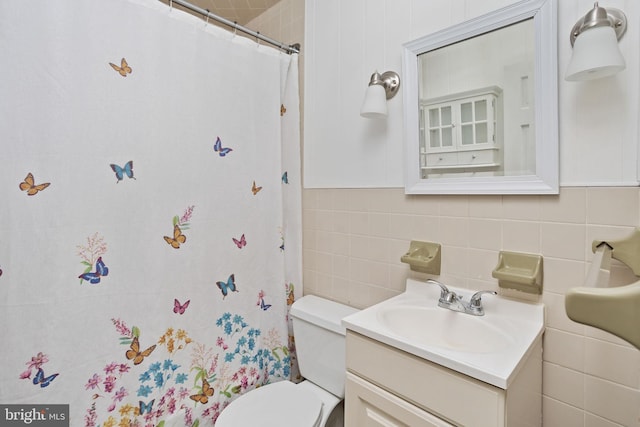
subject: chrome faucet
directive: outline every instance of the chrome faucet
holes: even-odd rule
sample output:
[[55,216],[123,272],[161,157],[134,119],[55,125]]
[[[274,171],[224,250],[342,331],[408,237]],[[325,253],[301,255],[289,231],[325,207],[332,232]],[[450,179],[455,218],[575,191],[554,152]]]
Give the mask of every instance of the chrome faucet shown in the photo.
[[469,314],[480,316],[484,315],[484,309],[482,303],[481,296],[484,294],[488,294],[497,295],[496,291],[483,290],[485,291],[479,291],[473,294],[470,299],[469,303],[467,307]]
[[446,308],[453,311],[460,312],[477,316],[481,316],[484,315],[484,311],[481,298],[483,294],[491,294],[495,295],[498,293],[494,291],[478,291],[472,295],[468,303],[463,301],[463,297],[456,294],[455,292],[451,291],[442,283],[432,279],[427,279],[427,283],[438,285],[442,289],[438,303],[438,307]]

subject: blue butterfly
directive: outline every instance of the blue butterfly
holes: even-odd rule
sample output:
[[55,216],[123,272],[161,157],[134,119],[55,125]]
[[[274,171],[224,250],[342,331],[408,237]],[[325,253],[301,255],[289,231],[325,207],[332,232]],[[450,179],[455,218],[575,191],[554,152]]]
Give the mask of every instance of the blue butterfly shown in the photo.
[[96,262],[95,272],[88,272],[81,274],[78,278],[89,281],[92,284],[96,284],[100,282],[102,276],[107,276],[109,271],[108,267],[104,263],[101,256]]
[[229,152],[233,151],[232,149],[227,147],[225,148],[222,147],[220,138],[218,136],[214,145],[214,150],[219,153],[219,156],[223,157],[227,155]]
[[38,371],[32,381],[34,385],[38,385],[38,384],[43,388],[48,386],[59,374],[57,373],[52,375],[48,377],[45,377],[44,370],[43,372],[42,368],[38,368]]
[[261,298],[260,304],[260,308],[265,311],[269,309],[272,305],[270,304],[265,304],[264,299],[265,298]]
[[146,412],[149,413],[153,410],[152,409],[155,399],[154,399],[145,405],[144,402],[140,401],[139,402],[139,411],[140,415],[142,415]]
[[118,165],[114,164],[110,164],[110,166],[116,175],[117,181],[118,184],[123,179],[125,175],[129,178],[136,179],[133,174],[133,166],[132,161],[128,161],[123,168]]
[[288,176],[288,172],[286,171],[285,171],[282,176],[282,182],[285,184],[289,184]]
[[228,279],[226,283],[221,281],[217,281],[216,283],[218,287],[221,291],[223,295],[223,299],[227,296],[229,291],[236,292],[238,292],[235,282],[235,278],[234,274],[231,274]]

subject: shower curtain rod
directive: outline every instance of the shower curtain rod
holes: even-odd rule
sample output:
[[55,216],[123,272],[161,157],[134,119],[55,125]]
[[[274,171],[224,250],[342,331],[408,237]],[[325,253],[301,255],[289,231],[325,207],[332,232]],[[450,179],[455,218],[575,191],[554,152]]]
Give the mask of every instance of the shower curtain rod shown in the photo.
[[169,5],[175,3],[197,13],[207,17],[244,33],[273,45],[289,54],[300,52],[300,44],[298,43],[290,45],[287,45],[254,31],[227,19],[214,14],[205,9],[204,9],[182,0],[168,0]]

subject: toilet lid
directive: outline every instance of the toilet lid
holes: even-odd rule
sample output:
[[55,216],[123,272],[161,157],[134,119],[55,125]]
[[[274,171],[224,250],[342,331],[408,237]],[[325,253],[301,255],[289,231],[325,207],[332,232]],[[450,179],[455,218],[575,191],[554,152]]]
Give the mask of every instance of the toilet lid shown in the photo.
[[318,421],[321,417],[322,403],[319,397],[309,390],[304,389],[289,381],[283,381],[261,387],[244,394],[223,410],[216,422],[216,426],[230,426],[281,427],[285,426],[308,427],[316,426]]

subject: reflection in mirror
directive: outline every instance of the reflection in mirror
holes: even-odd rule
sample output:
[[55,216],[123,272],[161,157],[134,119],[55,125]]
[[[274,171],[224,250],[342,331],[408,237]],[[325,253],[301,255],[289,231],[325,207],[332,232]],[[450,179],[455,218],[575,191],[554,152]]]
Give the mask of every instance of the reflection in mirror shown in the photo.
[[534,35],[533,18],[438,49],[418,55],[418,77],[419,85],[421,178],[431,178],[453,176],[480,176],[529,175],[535,173],[535,145],[533,105],[534,57]]
[[406,193],[411,194],[558,194],[557,79],[555,40],[555,4],[553,0],[536,0],[517,4],[409,43],[405,44],[405,134],[407,138],[407,172]]

